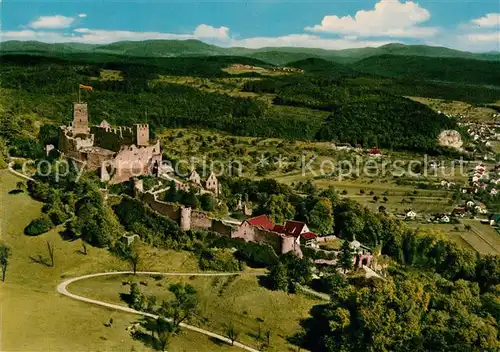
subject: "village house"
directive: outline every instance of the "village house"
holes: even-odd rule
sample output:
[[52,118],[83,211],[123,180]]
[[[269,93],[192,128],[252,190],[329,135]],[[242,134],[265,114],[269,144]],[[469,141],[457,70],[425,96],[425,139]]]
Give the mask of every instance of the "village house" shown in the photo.
[[196,170],[192,170],[190,174],[187,179],[188,181],[189,182],[204,189],[205,191],[212,192],[217,197],[220,193],[219,185],[218,180],[214,173],[212,172],[209,176],[205,182],[203,182],[201,177]]
[[435,216],[434,219],[435,222],[443,223],[445,224],[450,223],[451,220],[449,215],[447,214],[439,214]]
[[376,147],[374,147],[368,150],[368,154],[372,157],[381,157],[382,155],[382,153],[380,149]]
[[474,208],[474,211],[478,214],[487,214],[488,212],[486,205],[482,203],[478,203]]
[[466,215],[467,211],[468,210],[464,207],[457,207],[453,209],[452,215],[458,217],[464,217]]
[[415,211],[411,210],[410,210],[406,213],[405,218],[405,220],[415,220],[417,216],[417,213]]
[[292,251],[302,258],[302,251],[300,250],[301,240],[305,246],[315,247],[317,235],[309,230],[305,223],[297,221],[286,221],[284,225],[275,225],[267,215],[261,215],[243,221],[236,231],[232,234],[232,238],[241,238],[246,241],[255,242],[266,243],[272,246],[278,254],[284,254]]
[[192,170],[188,178],[188,181],[200,186],[201,186],[201,178],[197,171],[196,170]]
[[215,172],[212,172],[207,179],[205,183],[205,189],[212,192],[217,196],[219,195],[219,184],[217,178],[214,173]]

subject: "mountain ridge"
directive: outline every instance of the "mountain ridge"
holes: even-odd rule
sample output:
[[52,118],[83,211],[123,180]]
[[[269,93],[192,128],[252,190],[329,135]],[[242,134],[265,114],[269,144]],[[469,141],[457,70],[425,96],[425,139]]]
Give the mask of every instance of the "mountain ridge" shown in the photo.
[[206,43],[193,39],[186,40],[155,40],[133,41],[122,41],[106,44],[68,43],[44,43],[36,41],[8,41],[0,43],[0,53],[13,53],[46,52],[63,54],[74,53],[96,53],[146,57],[207,56],[245,56],[254,58],[277,65],[282,65],[289,62],[315,57],[342,63],[353,63],[369,57],[387,54],[406,56],[444,57],[473,59],[487,61],[500,61],[500,52],[476,53],[458,50],[444,47],[420,45],[408,45],[397,43],[392,43],[379,47],[352,48],[335,50],[316,48],[284,47],[266,47],[254,49],[239,47],[222,47]]

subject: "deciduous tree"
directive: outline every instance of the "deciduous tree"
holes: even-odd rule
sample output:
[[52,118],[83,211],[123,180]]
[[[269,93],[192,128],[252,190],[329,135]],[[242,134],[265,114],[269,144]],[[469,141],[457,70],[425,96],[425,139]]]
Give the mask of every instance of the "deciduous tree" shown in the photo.
[[10,247],[9,247],[5,244],[0,244],[0,263],[2,271],[2,281],[5,281],[6,273],[9,262],[9,260],[11,253]]

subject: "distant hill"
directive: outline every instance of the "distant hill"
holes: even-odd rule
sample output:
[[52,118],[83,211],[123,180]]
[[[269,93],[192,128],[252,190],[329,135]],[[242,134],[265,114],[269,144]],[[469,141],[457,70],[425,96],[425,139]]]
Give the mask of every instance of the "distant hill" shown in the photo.
[[212,45],[196,40],[148,40],[144,41],[123,41],[110,44],[99,45],[76,43],[64,43],[50,44],[33,41],[22,42],[18,41],[9,41],[0,43],[0,52],[29,53],[42,52],[56,54],[79,53],[83,52],[148,57],[208,56],[218,56],[223,55],[252,57],[272,64],[279,65],[312,57],[343,63],[352,63],[366,58],[388,54],[392,55],[461,58],[480,60],[500,61],[500,53],[496,52],[490,53],[473,53],[460,51],[447,48],[419,45],[390,44],[376,48],[369,48],[334,50],[307,48],[283,47],[272,47],[256,49],[241,48],[237,47],[225,48]]
[[298,68],[310,73],[315,72],[327,72],[347,74],[350,73],[354,73],[353,69],[345,65],[331,61],[319,58],[313,58],[309,57],[309,58],[287,63],[286,66]]
[[396,77],[432,81],[453,82],[467,84],[493,86],[500,86],[500,62],[459,58],[413,56],[391,55],[381,55],[367,58],[357,62],[350,66],[357,71],[387,77]]
[[134,56],[161,57],[184,56],[211,56],[228,55],[230,54],[226,49],[211,45],[195,40],[148,40],[139,42],[129,41],[125,41],[113,43],[105,45],[101,45],[93,49],[94,52],[105,53],[110,53]]

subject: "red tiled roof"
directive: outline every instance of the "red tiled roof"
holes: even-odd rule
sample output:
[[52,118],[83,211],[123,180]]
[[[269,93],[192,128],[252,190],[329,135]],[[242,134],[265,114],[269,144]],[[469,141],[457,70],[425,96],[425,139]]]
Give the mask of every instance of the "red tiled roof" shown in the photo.
[[292,235],[296,237],[298,237],[301,233],[303,229],[306,224],[302,222],[296,221],[286,221],[284,227],[284,232],[288,235]]
[[276,232],[280,233],[284,233],[285,231],[284,226],[282,225],[274,225],[273,231]]
[[272,230],[274,225],[273,224],[271,220],[266,216],[268,215],[259,215],[261,216],[254,217],[247,220],[246,220],[251,226],[260,227],[261,227],[268,230]]
[[305,232],[307,233],[304,233],[300,236],[306,240],[313,239],[317,238],[317,235],[315,233],[309,232]]

